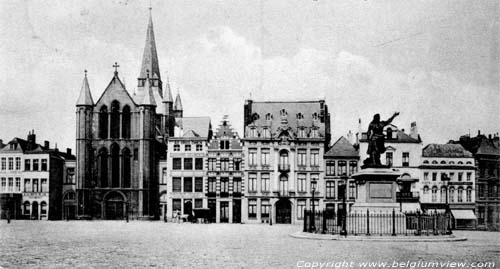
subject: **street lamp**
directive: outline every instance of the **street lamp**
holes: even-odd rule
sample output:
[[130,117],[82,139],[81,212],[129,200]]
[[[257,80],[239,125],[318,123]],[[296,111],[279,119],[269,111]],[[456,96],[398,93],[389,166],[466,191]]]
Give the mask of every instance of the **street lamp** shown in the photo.
[[[399,193],[400,210],[401,213],[402,211],[402,192],[403,188],[402,183],[403,185],[403,180],[400,178],[399,177],[396,181],[397,185],[398,183]],[[398,198],[398,195],[396,195],[396,198]]]
[[311,223],[310,228],[310,232],[312,232],[316,230],[315,223],[315,198],[316,184],[316,180],[312,180],[311,182],[312,200],[312,213],[310,217],[310,221]]
[[451,179],[447,174],[442,174],[441,178],[442,179],[440,180],[447,184],[445,184],[446,198],[446,209],[445,213],[447,217],[447,229],[446,233],[447,235],[451,235],[452,233],[450,222],[451,218],[450,213],[450,208],[448,198],[448,193],[449,183]]
[[341,177],[341,181],[339,182],[341,186],[344,186],[344,192],[342,204],[343,205],[342,224],[342,231],[341,229],[340,234],[341,236],[345,236],[347,235],[346,226],[347,208],[346,204],[347,188],[347,184],[348,178],[345,172]]

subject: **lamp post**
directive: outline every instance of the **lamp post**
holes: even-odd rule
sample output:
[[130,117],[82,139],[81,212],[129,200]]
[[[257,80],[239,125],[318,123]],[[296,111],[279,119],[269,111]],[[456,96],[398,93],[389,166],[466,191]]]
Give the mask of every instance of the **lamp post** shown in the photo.
[[314,180],[312,181],[311,182],[312,200],[312,213],[310,219],[311,224],[310,227],[310,232],[314,232],[316,230],[315,223],[315,197],[316,185],[316,181]]
[[341,186],[344,186],[344,192],[342,204],[343,209],[342,216],[342,230],[340,231],[340,235],[343,236],[347,236],[346,225],[347,210],[346,206],[347,186],[348,177],[347,176],[345,172],[341,177],[341,181],[340,182]]
[[[402,194],[403,186],[402,187],[403,182],[401,178],[398,178],[396,181],[397,185],[398,183],[399,193],[400,210],[401,213],[402,211],[402,196],[403,198]],[[397,200],[398,199],[398,195],[396,195]]]
[[447,174],[443,174],[441,178],[441,181],[445,182],[446,200],[446,209],[445,213],[447,217],[447,229],[446,233],[447,235],[451,235],[452,233],[450,222],[451,218],[450,213],[451,215],[450,209],[448,197],[449,180],[450,182],[451,178],[449,178]]

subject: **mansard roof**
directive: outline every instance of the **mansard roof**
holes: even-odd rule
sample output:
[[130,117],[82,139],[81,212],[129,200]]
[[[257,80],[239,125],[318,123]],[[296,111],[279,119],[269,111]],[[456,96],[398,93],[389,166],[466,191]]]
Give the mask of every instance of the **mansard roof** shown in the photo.
[[358,152],[354,147],[346,138],[342,136],[342,137],[339,138],[325,154],[325,156],[332,157],[344,157],[359,158],[359,156]]
[[425,146],[422,151],[422,156],[425,157],[445,157],[443,158],[452,157],[456,157],[471,158],[473,157],[472,153],[471,153],[465,149],[462,145],[458,144],[430,144],[426,146]]

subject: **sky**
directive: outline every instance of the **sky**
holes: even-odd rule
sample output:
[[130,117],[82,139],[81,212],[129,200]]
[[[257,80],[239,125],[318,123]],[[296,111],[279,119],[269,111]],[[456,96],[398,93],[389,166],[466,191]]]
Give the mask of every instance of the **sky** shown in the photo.
[[[500,34],[499,29],[500,1],[401,1],[397,0],[375,1],[280,0],[218,1],[167,1],[151,0],[152,13],[161,74],[164,82],[168,76],[174,94],[181,93],[185,116],[209,116],[215,129],[225,114],[242,137],[244,100],[325,100],[330,110],[333,141],[349,132],[358,132],[358,118],[364,131],[375,113],[386,119],[398,110],[401,114],[392,123],[409,132],[411,122],[416,121],[423,143],[444,143],[465,134],[496,133],[500,131]],[[150,1],[119,0],[111,1],[43,1],[31,0],[19,1],[1,0],[0,5],[0,84],[0,138],[6,142],[15,137],[26,138],[28,131],[34,129],[39,142],[48,140],[62,149],[75,146],[75,105],[86,69],[94,102],[98,99],[113,76],[113,64],[118,61],[120,78],[130,92],[134,91],[139,73],[147,26]]]

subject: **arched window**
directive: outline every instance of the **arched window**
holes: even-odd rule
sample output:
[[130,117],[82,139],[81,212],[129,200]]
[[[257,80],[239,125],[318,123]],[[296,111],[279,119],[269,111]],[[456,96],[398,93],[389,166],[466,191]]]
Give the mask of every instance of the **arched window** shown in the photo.
[[40,211],[41,215],[46,215],[47,213],[47,203],[44,201],[42,201],[40,205]]
[[29,215],[30,213],[30,203],[29,201],[25,201],[23,204],[23,211],[25,215]]
[[122,114],[122,137],[125,138],[130,138],[130,136],[131,130],[130,132],[131,124],[131,118],[130,107],[127,105],[123,107]]
[[446,164],[446,160],[445,162],[444,160],[439,163],[441,164]]
[[392,128],[387,128],[386,133],[387,131],[387,139],[392,139],[393,138],[392,135],[392,131],[393,133]]
[[296,116],[297,119],[303,119],[304,118],[303,114],[299,112]]
[[318,120],[318,115],[316,112],[312,114],[312,118],[314,121]]
[[450,161],[449,163],[450,165],[454,164],[454,161]]
[[284,150],[283,149],[280,153],[280,157],[279,162],[280,167],[285,168],[287,168],[289,164],[288,153],[288,151]]
[[463,188],[461,187],[458,188],[457,197],[457,202],[463,202]]
[[432,202],[437,202],[437,188],[435,185],[432,189]]
[[423,163],[425,164],[429,164],[429,161],[428,160],[424,160]]
[[265,119],[269,121],[273,119],[272,114],[268,113],[265,115]]
[[468,161],[467,160],[466,164],[472,164],[472,162]]
[[463,163],[464,162],[460,161],[456,164],[462,165]]
[[111,120],[110,127],[110,137],[113,138],[119,138],[120,126],[120,117],[119,106],[119,102],[115,100],[111,104],[111,109],[110,122]]
[[446,203],[446,187],[441,187],[440,194],[440,199],[441,203]]
[[111,146],[111,183],[113,184],[110,186],[115,188],[119,187],[119,183],[120,175],[119,176],[120,170],[120,166],[119,168],[120,162],[120,158],[119,154],[120,152],[119,147],[116,143]]
[[288,179],[286,175],[281,175],[280,178],[280,191],[282,194],[288,192]]
[[103,139],[108,138],[108,113],[107,108],[106,106],[102,106],[99,113],[99,138]]
[[122,152],[122,178],[123,180],[122,187],[126,188],[130,188],[131,184],[131,154],[129,149],[128,148],[124,148]]
[[99,151],[98,158],[98,171],[99,176],[100,186],[104,188],[108,187],[108,153],[106,149],[107,148],[103,148]]
[[466,202],[472,202],[472,188],[468,187],[466,191]]
[[454,187],[451,187],[449,190],[449,200],[450,204],[451,202],[455,202],[455,191]]
[[435,160],[431,162],[433,163],[431,164],[437,164],[439,163]]

